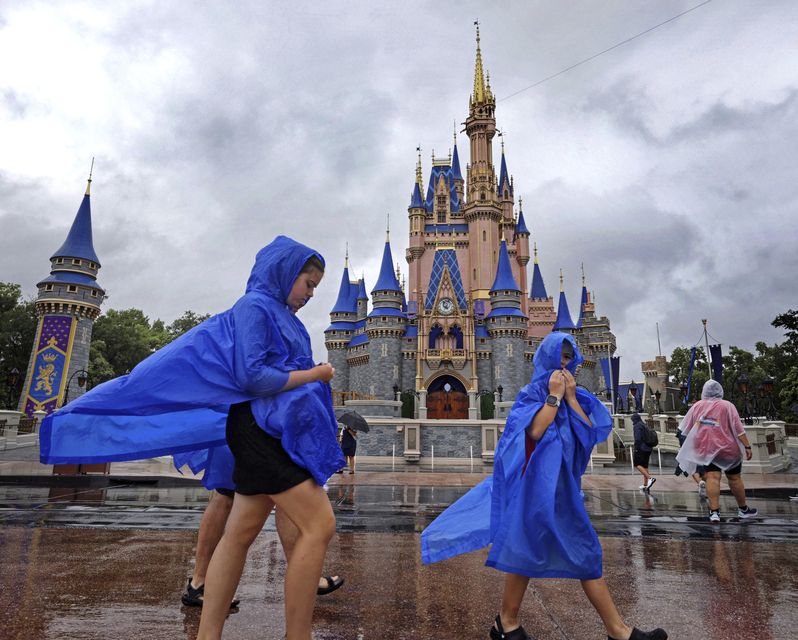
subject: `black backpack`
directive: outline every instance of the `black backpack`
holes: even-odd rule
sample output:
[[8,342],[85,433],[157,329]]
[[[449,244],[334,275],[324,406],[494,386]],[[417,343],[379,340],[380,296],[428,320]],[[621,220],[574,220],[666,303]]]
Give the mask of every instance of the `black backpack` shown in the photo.
[[648,446],[652,448],[658,446],[658,435],[656,431],[646,424],[644,422],[643,442]]

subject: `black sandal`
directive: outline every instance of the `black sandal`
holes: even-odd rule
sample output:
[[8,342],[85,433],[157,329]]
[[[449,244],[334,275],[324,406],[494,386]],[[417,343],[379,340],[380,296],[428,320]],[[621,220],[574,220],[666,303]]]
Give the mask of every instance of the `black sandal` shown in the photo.
[[505,633],[502,626],[500,616],[496,615],[495,623],[490,630],[490,636],[491,640],[532,640],[531,638],[521,626],[509,632]]
[[[647,632],[642,631],[634,627],[628,640],[667,640],[668,636],[667,632],[660,628]],[[615,640],[610,636],[608,636],[608,640]]]
[[[189,576],[186,590],[181,597],[181,601],[185,606],[198,607],[203,607],[204,588],[204,584],[196,588],[192,587],[192,578]],[[237,608],[240,602],[240,599],[235,599],[230,603],[230,608]]]
[[345,583],[344,578],[340,577],[335,578],[332,576],[321,576],[327,583],[327,587],[317,587],[317,595],[326,595],[336,590],[341,587]]

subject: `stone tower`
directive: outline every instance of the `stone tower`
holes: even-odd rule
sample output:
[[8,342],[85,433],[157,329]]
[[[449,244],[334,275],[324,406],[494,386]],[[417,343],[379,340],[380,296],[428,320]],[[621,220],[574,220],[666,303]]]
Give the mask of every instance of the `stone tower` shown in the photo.
[[50,258],[51,268],[50,275],[37,284],[38,292],[36,303],[38,323],[19,408],[29,416],[35,411],[42,410],[49,414],[68,400],[72,400],[85,392],[93,323],[98,316],[105,292],[95,280],[101,265],[93,247],[90,200],[90,176],[83,199],[65,242]]

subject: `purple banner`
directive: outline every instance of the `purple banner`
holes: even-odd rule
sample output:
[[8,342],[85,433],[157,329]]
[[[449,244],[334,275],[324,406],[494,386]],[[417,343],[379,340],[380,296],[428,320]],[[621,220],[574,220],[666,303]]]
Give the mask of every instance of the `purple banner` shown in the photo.
[[709,348],[713,377],[718,383],[723,384],[723,373],[722,350],[720,343],[715,345],[710,345]]
[[70,343],[76,318],[70,316],[47,316],[43,318],[41,331],[38,342],[29,386],[26,390],[26,397],[24,411],[30,417],[34,411],[42,410],[49,414],[55,410],[65,382],[64,377],[67,372]]

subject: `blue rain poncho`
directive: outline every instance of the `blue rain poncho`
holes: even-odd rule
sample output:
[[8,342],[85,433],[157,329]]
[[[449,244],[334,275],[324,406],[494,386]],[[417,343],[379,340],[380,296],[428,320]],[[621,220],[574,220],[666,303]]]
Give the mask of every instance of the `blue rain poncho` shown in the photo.
[[602,576],[602,555],[600,543],[588,517],[580,490],[580,479],[588,464],[594,446],[608,437],[611,430],[611,416],[597,398],[582,388],[577,388],[577,400],[593,425],[588,424],[564,402],[559,407],[554,421],[535,446],[527,463],[526,450],[526,431],[548,395],[548,379],[560,367],[563,340],[570,342],[574,349],[574,358],[567,367],[573,374],[583,359],[572,336],[562,333],[551,333],[543,339],[534,356],[534,374],[531,382],[520,391],[509,415],[495,454],[493,475],[472,489],[441,514],[421,535],[422,559],[425,565],[492,544],[486,564],[502,571],[532,577],[592,579]]
[[280,439],[285,450],[295,462],[309,471],[320,485],[345,463],[336,440],[336,426],[329,385],[318,381],[281,392],[291,371],[313,368],[310,339],[302,323],[286,305],[287,297],[304,264],[314,255],[324,263],[319,253],[282,235],[258,252],[244,295],[229,310],[212,317],[141,362],[129,374],[104,383],[44,419],[39,437],[42,463],[83,463],[133,460],[183,452],[193,469],[205,468],[213,447],[226,447],[225,428],[229,405],[250,400],[254,418],[264,431]]

